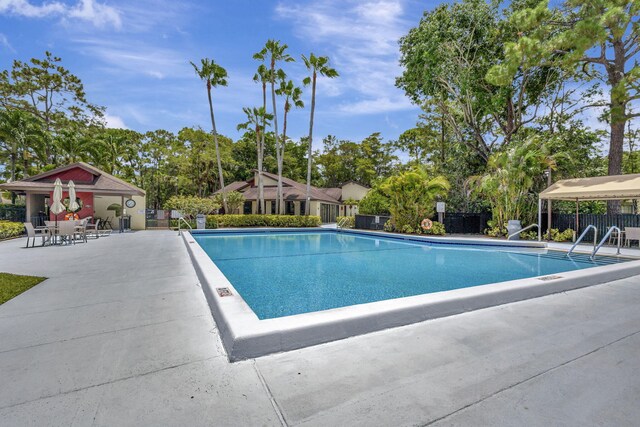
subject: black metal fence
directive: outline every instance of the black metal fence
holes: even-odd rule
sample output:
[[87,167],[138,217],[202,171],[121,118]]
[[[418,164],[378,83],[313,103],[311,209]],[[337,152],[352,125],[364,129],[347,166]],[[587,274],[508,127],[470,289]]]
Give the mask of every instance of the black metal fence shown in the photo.
[[[620,214],[616,215],[610,214],[579,214],[579,227],[578,232],[580,233],[589,225],[593,225],[598,228],[598,236],[603,236],[607,229],[612,226],[616,226],[622,230],[626,227],[640,227],[640,215],[632,214]],[[551,227],[563,231],[566,229],[571,229],[576,230],[576,218],[575,214],[557,214],[552,214],[552,222]],[[547,224],[548,220],[545,212],[542,219],[542,231],[547,230]],[[593,241],[593,233],[589,233],[585,237],[584,241]]]
[[0,204],[0,220],[5,220],[19,222],[25,222],[26,214],[26,208],[25,206],[5,204]]
[[[447,233],[460,234],[482,234],[488,226],[487,222],[491,219],[491,213],[446,213],[443,221]],[[355,215],[355,229],[382,230],[385,222],[392,217],[388,216]],[[437,216],[434,216],[431,220],[437,220]]]
[[382,230],[384,225],[391,217],[389,216],[360,215],[359,215],[355,215],[355,227],[353,227],[357,229],[376,230]]

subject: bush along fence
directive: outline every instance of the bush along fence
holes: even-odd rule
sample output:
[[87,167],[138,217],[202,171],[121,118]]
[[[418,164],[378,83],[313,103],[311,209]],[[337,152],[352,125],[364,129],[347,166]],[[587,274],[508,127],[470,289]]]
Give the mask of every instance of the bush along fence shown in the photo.
[[5,221],[24,222],[26,215],[26,207],[20,205],[0,204],[0,221]]
[[[205,225],[206,229],[246,227],[318,227],[322,224],[319,216],[304,216],[282,215],[263,215],[251,214],[243,215],[230,214],[226,215],[207,215]],[[178,228],[178,220],[172,219],[169,224],[173,228]],[[194,230],[196,227],[196,220],[186,220]]]
[[[622,230],[626,227],[640,227],[640,215],[632,214],[619,214],[615,215],[605,214],[579,214],[579,224],[578,235],[583,232],[588,225],[594,225],[598,230],[599,239],[603,237],[609,227],[616,226]],[[568,229],[575,229],[576,219],[575,214],[554,214],[552,216],[552,227],[561,231]],[[547,217],[546,212],[543,215],[541,226],[544,234],[547,228]],[[593,232],[590,231],[584,238],[584,242],[593,242]]]
[[[485,229],[489,227],[487,223],[491,218],[491,213],[445,213],[443,224],[447,233],[462,234],[483,234]],[[361,215],[357,214],[355,218],[355,229],[378,230],[382,230],[385,223],[392,217],[388,216]],[[431,221],[436,221],[438,216],[434,216]]]
[[24,233],[24,224],[21,222],[15,222],[0,220],[0,240],[14,237],[19,236]]

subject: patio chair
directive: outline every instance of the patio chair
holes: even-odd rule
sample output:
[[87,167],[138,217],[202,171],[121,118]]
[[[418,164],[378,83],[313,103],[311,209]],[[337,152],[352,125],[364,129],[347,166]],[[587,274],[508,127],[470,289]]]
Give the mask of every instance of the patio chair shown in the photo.
[[87,223],[85,228],[86,230],[86,235],[87,237],[92,236],[96,238],[96,239],[100,237],[100,219],[96,218],[94,223]]
[[30,247],[35,247],[35,241],[37,237],[42,237],[42,245],[43,247],[50,237],[48,228],[37,228],[39,229],[34,228],[33,224],[29,222],[25,222],[24,225],[26,230],[27,236],[27,242],[26,247],[29,248],[29,240],[33,238],[32,246]]
[[72,243],[75,244],[76,224],[72,221],[60,221],[58,227],[58,235],[62,242]]
[[83,242],[87,243],[87,230],[86,232],[87,224],[90,218],[85,218],[85,219],[78,221],[76,221],[75,230],[74,236],[73,237],[75,241],[78,236]]
[[631,245],[631,241],[638,241],[640,246],[640,227],[625,227],[624,233],[625,235],[625,243],[626,247]]
[[111,217],[107,217],[104,221],[102,227],[103,230],[106,230],[108,226],[109,231],[113,229],[111,222]]

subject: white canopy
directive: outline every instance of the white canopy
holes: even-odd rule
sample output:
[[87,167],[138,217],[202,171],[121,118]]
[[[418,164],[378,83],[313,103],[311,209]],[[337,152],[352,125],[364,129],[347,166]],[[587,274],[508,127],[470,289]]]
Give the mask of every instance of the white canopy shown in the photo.
[[640,174],[628,174],[626,175],[620,175],[580,178],[560,180],[539,194],[539,198],[545,200],[572,200],[576,201],[595,200],[613,200],[640,199]]

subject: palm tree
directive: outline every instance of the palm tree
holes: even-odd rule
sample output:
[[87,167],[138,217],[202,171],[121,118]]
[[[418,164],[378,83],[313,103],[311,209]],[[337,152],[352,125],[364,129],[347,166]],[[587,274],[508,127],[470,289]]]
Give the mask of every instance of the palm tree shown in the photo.
[[280,152],[277,152],[277,162],[279,182],[278,183],[278,202],[281,210],[279,212],[280,214],[284,214],[284,198],[282,188],[282,179],[281,181],[283,167],[284,151],[287,139],[286,135],[287,129],[287,117],[292,106],[298,108],[303,108],[304,104],[301,99],[302,91],[300,88],[295,86],[292,80],[286,81],[286,77],[283,72],[280,76],[280,87],[276,91],[277,94],[285,97],[284,109],[282,143],[280,145]]
[[263,107],[258,108],[254,107],[252,108],[244,107],[243,110],[247,117],[247,121],[238,125],[237,130],[245,129],[246,130],[253,129],[255,134],[257,151],[258,171],[258,208],[263,213],[265,212],[264,199],[264,189],[261,171],[263,167],[262,163],[264,154],[263,136],[264,130],[269,123],[268,123],[273,117],[273,115],[267,113]]
[[218,142],[218,136],[215,123],[211,94],[211,88],[219,86],[227,86],[227,71],[212,60],[206,58],[202,59],[200,68],[192,62],[190,62],[199,78],[207,83],[206,85],[213,133],[219,178],[224,210],[227,212],[226,198],[224,188],[224,180],[220,152]]
[[[277,159],[278,163],[282,162],[279,157],[282,151],[280,146],[284,144],[280,139],[279,141],[275,90],[275,82],[277,74],[284,74],[280,70],[276,74],[275,66],[278,61],[291,62],[295,61],[290,55],[285,52],[288,47],[286,44],[280,44],[280,41],[269,39],[262,50],[254,55],[254,59],[263,61],[268,58],[270,59],[269,76],[269,80],[271,87],[271,91],[273,114],[273,118]],[[280,201],[282,197],[282,178],[280,169],[278,176],[278,213],[284,214],[284,207]]]
[[312,75],[306,78],[302,81],[306,85],[312,84],[311,110],[310,115],[310,126],[309,126],[307,179],[306,194],[305,215],[309,215],[310,211],[311,174],[312,162],[312,141],[315,106],[316,84],[318,74],[330,78],[334,78],[339,75],[337,71],[329,66],[329,60],[328,56],[321,56],[317,57],[311,52],[308,58],[302,55],[303,62]]
[[[259,190],[258,213],[263,214],[265,213],[264,198],[263,199],[264,191],[263,187],[262,166],[264,157],[265,137],[265,133],[264,130],[261,134],[261,140],[257,144],[259,145],[258,152],[258,184]],[[261,83],[262,88],[263,100],[262,110],[266,113],[266,87],[267,83],[270,79],[269,76],[270,72],[264,64],[261,64],[258,68],[256,73],[253,78],[254,82]],[[266,115],[262,114],[262,130],[266,129]]]
[[41,142],[44,137],[43,127],[39,120],[27,113],[17,110],[2,110],[0,113],[0,147],[6,151],[9,159],[9,166],[10,178],[12,182],[16,180],[17,168],[17,161],[22,156],[24,163],[23,178],[27,177],[30,151],[35,151],[37,144]]

